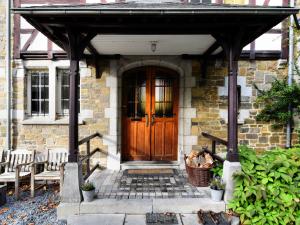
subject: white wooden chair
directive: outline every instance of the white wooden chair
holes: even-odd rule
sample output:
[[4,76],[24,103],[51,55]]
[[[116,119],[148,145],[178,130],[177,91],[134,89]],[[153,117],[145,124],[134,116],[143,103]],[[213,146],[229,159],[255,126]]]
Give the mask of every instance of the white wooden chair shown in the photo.
[[[68,160],[68,150],[63,148],[54,148],[52,149],[48,149],[46,157],[44,157],[45,161],[37,162],[33,163],[31,166],[31,196],[34,197],[35,185],[35,181],[60,181],[60,191],[63,183],[64,171],[64,166]],[[36,174],[36,166],[40,164],[40,165],[44,164],[44,168],[42,172]]]
[[20,181],[30,178],[30,164],[34,162],[35,158],[35,151],[31,151],[24,149],[15,149],[17,150],[8,151],[7,157],[5,162],[1,162],[0,165],[1,167],[5,166],[5,172],[1,174],[0,175],[0,182],[8,183],[9,182],[14,182],[15,184],[15,195],[18,200],[19,196],[19,185]]

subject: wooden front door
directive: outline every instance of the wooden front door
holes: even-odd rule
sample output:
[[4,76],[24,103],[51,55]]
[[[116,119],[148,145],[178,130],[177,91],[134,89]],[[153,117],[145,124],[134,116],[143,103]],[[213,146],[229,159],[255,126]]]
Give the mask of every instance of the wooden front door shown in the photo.
[[179,95],[178,74],[170,70],[158,67],[143,67],[128,71],[124,74],[123,79],[122,106],[122,157],[124,161],[137,160],[141,160],[170,161],[177,160],[178,132],[178,103]]

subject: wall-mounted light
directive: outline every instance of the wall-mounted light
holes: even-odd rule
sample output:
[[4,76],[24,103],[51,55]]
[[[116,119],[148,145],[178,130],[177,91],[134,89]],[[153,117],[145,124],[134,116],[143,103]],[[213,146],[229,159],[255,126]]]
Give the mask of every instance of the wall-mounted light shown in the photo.
[[154,54],[155,50],[156,52],[157,46],[158,41],[150,41],[151,46],[151,50]]

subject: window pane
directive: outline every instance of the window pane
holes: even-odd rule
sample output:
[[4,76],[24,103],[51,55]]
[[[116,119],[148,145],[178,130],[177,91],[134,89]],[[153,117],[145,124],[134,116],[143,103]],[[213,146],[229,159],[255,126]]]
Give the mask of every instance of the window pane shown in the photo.
[[49,78],[47,73],[42,73],[41,76],[41,85],[48,85],[49,83]]
[[69,85],[69,74],[66,72],[62,74],[62,85]]
[[62,87],[61,90],[62,90],[61,94],[61,98],[64,99],[69,99],[69,87]]
[[41,106],[41,114],[48,114],[49,112],[49,102],[47,101],[42,101],[40,102]]
[[32,87],[31,90],[31,98],[34,99],[39,99],[39,87]]
[[41,99],[49,99],[49,88],[47,87],[41,87]]
[[39,74],[35,72],[36,73],[31,73],[31,84],[34,85],[39,85]]
[[32,114],[39,114],[39,101],[36,101],[32,100],[31,105],[31,110]]

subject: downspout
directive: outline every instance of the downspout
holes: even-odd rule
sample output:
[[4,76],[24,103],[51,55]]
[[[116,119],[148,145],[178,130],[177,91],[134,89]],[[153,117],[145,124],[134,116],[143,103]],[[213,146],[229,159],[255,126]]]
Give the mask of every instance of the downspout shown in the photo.
[[[293,81],[293,76],[294,58],[294,32],[293,27],[294,19],[292,15],[290,16],[289,35],[289,50],[288,69],[288,85],[291,86]],[[286,148],[290,148],[291,147],[291,143],[292,137],[291,139],[292,133],[292,119],[290,119],[287,124],[286,139]],[[294,7],[295,3],[294,0],[291,0],[290,3],[290,7]],[[294,113],[292,112],[293,110],[291,104],[290,104],[288,109],[290,113]]]
[[6,149],[9,150],[11,149],[11,12],[10,14],[11,6],[11,0],[7,0],[6,21],[6,78],[7,84],[6,82],[7,93],[7,97],[6,101],[7,105],[7,119],[6,126]]

